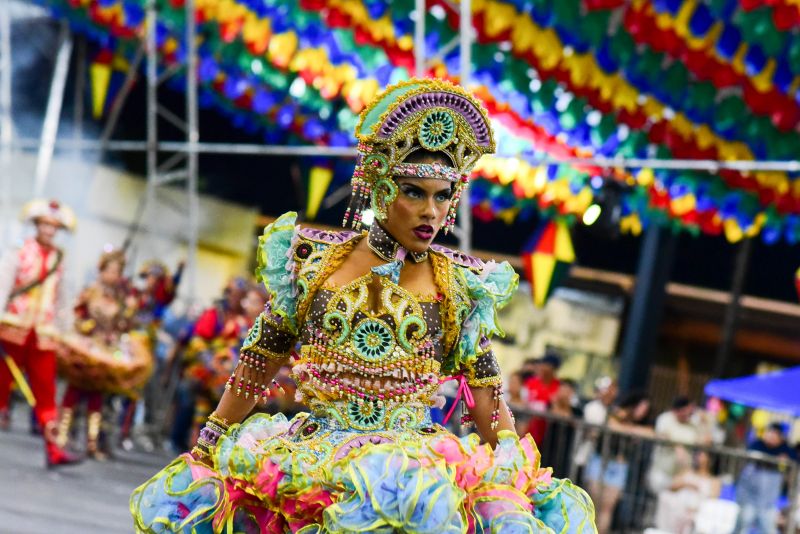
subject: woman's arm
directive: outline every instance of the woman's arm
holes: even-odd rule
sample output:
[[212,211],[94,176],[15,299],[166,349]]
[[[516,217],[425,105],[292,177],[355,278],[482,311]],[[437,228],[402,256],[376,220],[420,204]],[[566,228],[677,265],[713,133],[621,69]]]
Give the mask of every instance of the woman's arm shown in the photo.
[[73,314],[75,330],[84,335],[90,335],[94,329],[96,325],[95,321],[89,316],[89,303],[91,296],[91,288],[85,288],[79,295],[73,308]]
[[[502,391],[502,387],[498,388],[490,387],[470,387],[475,402],[474,407],[470,409],[470,413],[475,423],[479,435],[494,448],[498,441],[498,433],[502,430],[507,430],[516,433],[513,418],[500,392],[500,399],[495,399],[496,391]],[[492,429],[492,415],[496,408],[499,418],[496,427]]]
[[[281,359],[265,360],[258,372],[253,372],[253,368],[241,364],[237,366],[221,399],[202,431],[197,443],[190,453],[194,458],[209,465],[213,464],[211,454],[221,434],[225,433],[231,425],[239,423],[246,418],[258,403],[262,389],[268,388],[270,383],[281,367],[289,358]],[[246,384],[244,388],[239,384]]]
[[199,460],[210,463],[212,453],[220,436],[226,432],[231,425],[241,422],[252,410],[259,400],[267,396],[273,379],[282,365],[289,361],[289,354],[296,341],[296,336],[282,329],[274,317],[265,311],[260,314],[242,345],[238,362],[226,385],[226,390],[217,407],[200,433],[197,444],[192,451],[192,455]]
[[[244,420],[257,404],[259,398],[254,394],[250,394],[246,396],[242,393],[237,394],[234,387],[226,389],[214,412],[219,417],[225,420],[230,424],[235,424]],[[272,361],[267,363],[259,381],[263,380],[263,384],[268,385],[285,362]],[[234,375],[236,383],[242,376],[242,367],[240,366]]]
[[717,477],[712,477],[711,494],[707,497],[714,499],[719,497],[721,493],[722,485],[722,481]]

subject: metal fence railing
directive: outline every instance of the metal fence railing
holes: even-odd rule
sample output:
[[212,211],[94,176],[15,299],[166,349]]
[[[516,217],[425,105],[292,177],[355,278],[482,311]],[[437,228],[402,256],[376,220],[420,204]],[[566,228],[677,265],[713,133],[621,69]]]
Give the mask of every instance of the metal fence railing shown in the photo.
[[620,430],[541,412],[514,410],[518,423],[538,419],[537,425],[544,430],[538,444],[544,466],[552,466],[555,476],[573,480],[588,491],[594,500],[601,534],[620,533],[732,534],[750,520],[776,524],[776,531],[763,528],[758,532],[780,532],[787,534],[800,534],[797,524],[798,476],[798,463],[757,452],[712,445],[688,445],[657,438],[652,433],[635,429]]

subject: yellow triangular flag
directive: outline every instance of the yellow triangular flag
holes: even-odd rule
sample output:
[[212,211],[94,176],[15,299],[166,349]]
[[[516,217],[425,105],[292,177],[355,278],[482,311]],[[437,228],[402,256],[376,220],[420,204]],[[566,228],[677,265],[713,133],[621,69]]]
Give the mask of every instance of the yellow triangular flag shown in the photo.
[[568,226],[564,221],[556,221],[556,231],[554,251],[554,255],[556,260],[568,263],[572,263],[575,259],[575,255]]
[[307,220],[313,220],[316,216],[330,184],[333,176],[333,171],[328,168],[315,166],[310,170],[306,214]]
[[104,109],[112,71],[111,66],[106,63],[93,63],[90,67],[90,74],[92,94],[92,114],[95,119],[102,117]]
[[534,304],[538,307],[543,307],[546,301],[556,263],[556,259],[552,254],[536,253],[532,254],[533,288],[533,296]]

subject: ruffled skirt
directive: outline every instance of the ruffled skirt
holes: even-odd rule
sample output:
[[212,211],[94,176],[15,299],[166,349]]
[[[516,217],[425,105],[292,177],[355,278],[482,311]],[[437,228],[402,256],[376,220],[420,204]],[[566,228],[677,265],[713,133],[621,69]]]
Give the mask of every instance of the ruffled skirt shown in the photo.
[[566,480],[552,479],[550,470],[540,468],[537,448],[530,436],[520,439],[512,432],[502,432],[496,449],[480,444],[476,434],[460,438],[435,425],[406,431],[364,432],[330,429],[324,420],[301,413],[290,422],[282,415],[256,415],[230,429],[226,436],[221,437],[214,456],[215,470],[183,454],[132,493],[131,508],[137,533],[275,533],[328,534],[357,532],[458,534],[463,533],[595,533],[593,505],[585,492]]

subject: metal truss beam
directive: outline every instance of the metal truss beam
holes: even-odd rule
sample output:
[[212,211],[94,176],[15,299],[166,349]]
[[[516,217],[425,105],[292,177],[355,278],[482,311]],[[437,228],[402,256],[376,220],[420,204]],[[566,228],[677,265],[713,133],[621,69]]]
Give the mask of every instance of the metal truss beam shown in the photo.
[[[138,142],[116,141],[106,139],[103,148],[109,150],[120,146],[132,150],[144,150],[147,155],[147,185],[141,213],[154,204],[157,187],[184,180],[187,197],[187,217],[186,232],[187,250],[186,277],[190,302],[195,300],[197,285],[197,253],[199,218],[199,200],[198,185],[199,129],[196,30],[194,0],[186,0],[184,8],[186,20],[185,41],[186,45],[185,86],[186,103],[183,116],[161,105],[158,96],[158,87],[173,76],[184,70],[183,66],[169,67],[159,72],[159,57],[156,43],[157,7],[155,0],[149,0],[146,7],[147,27],[144,48],[146,59],[147,100],[146,113],[147,139],[143,144]],[[158,122],[160,116],[183,133],[185,141],[168,143],[158,141]],[[167,152],[173,153],[160,162],[161,155]]]
[[[547,157],[527,158],[523,160],[532,165],[568,164],[598,167],[604,169],[634,169],[649,168],[653,169],[706,171],[712,174],[724,169],[745,172],[764,171],[787,172],[800,172],[800,160],[726,160],[664,159],[651,158],[561,157],[546,156]],[[353,158],[357,155],[355,148],[345,147],[330,147],[311,145],[292,146],[282,145],[266,145],[243,143],[199,143],[194,144],[197,154],[218,154],[264,156],[319,156]],[[55,144],[56,149],[73,150],[123,152],[146,152],[148,144],[144,141],[114,140],[103,143],[96,140],[84,139],[80,140],[58,139]],[[0,143],[0,147],[16,150],[33,150],[38,148],[41,140],[29,138],[16,138],[7,143]],[[172,152],[174,157],[189,151],[189,143],[177,141],[163,141],[155,143],[158,152]],[[502,157],[516,157],[501,154]]]

